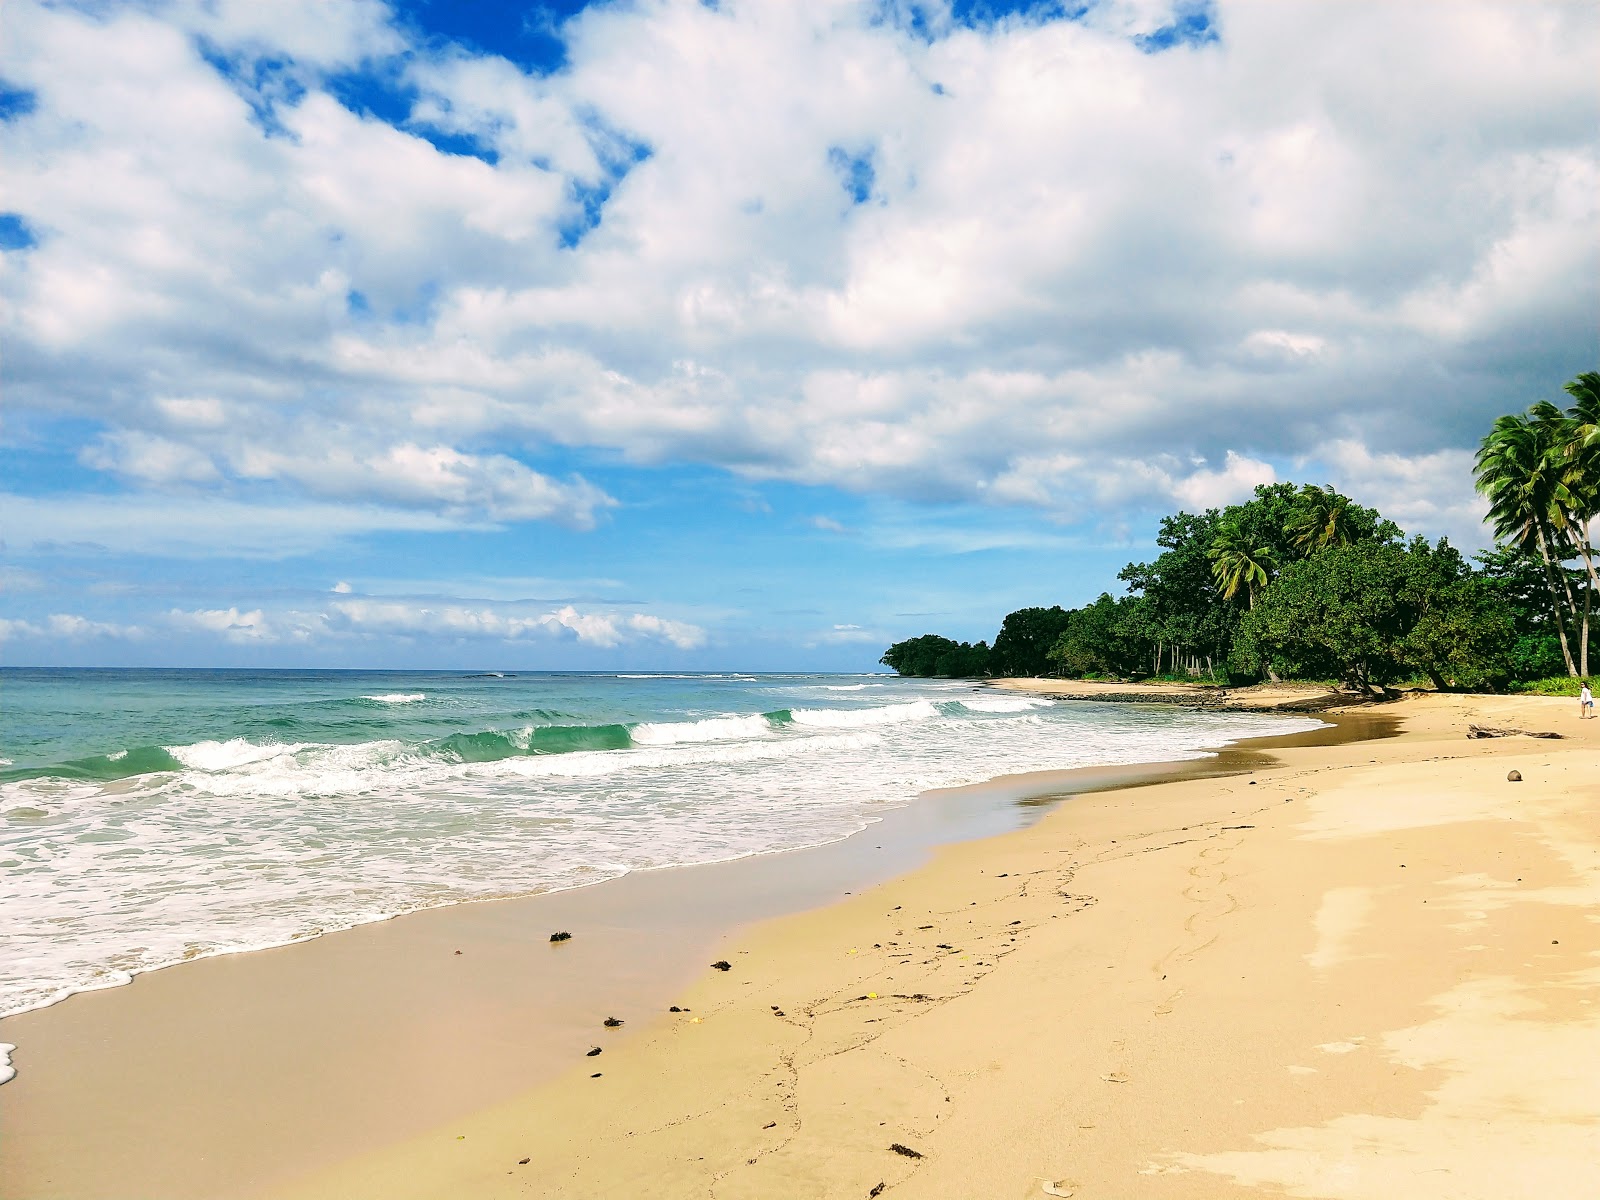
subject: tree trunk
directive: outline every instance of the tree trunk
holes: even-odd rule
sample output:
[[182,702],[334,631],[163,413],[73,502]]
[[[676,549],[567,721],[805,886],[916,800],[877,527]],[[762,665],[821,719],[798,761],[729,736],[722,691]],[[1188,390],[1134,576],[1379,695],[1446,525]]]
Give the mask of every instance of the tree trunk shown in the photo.
[[[1570,677],[1578,674],[1570,648],[1560,606],[1561,594],[1556,587],[1555,580],[1556,570],[1551,561],[1551,555],[1542,524],[1536,528],[1538,546],[1545,571],[1547,584],[1551,594],[1552,612],[1555,619],[1561,647]],[[1567,593],[1570,611],[1572,606],[1569,587]]]
[[1600,589],[1600,580],[1597,575],[1593,554],[1593,549],[1589,536],[1589,523],[1586,519],[1579,527],[1580,533],[1578,548],[1584,563],[1589,583],[1585,596],[1580,653],[1581,664],[1580,671],[1584,678],[1589,676],[1587,650],[1591,607],[1593,594]]
[[1583,678],[1588,678],[1588,652],[1590,615],[1593,592],[1593,587],[1585,587],[1581,629],[1580,630],[1580,673]]

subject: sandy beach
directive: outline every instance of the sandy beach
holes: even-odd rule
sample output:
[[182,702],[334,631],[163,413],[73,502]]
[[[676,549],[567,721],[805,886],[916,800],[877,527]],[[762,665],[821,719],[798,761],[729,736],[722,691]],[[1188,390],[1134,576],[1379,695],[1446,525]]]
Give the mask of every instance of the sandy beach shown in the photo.
[[[1418,695],[1342,717],[1344,735],[1230,752],[1219,765],[1234,772],[1075,795],[1023,829],[942,847],[923,865],[861,863],[873,841],[854,840],[793,874],[776,859],[677,872],[703,892],[698,918],[644,877],[568,895],[574,924],[613,904],[611,943],[597,938],[554,1022],[526,1032],[538,1055],[505,1037],[533,973],[497,967],[474,986],[430,985],[396,996],[384,941],[465,964],[531,938],[514,900],[440,910],[292,948],[190,965],[7,1022],[0,1034],[38,1054],[0,1094],[6,1196],[498,1197],[502,1196],[999,1197],[1590,1197],[1600,1145],[1600,981],[1600,744],[1569,700]],[[194,1026],[194,1013],[293,1012],[234,1050],[263,1070],[243,1120],[210,1116],[203,1050],[227,1034]],[[73,1120],[131,1104],[147,1114],[142,1158],[65,1166]],[[82,1062],[157,1028],[166,1042],[123,1068],[116,1093],[50,1092],[48,1061]],[[350,1074],[366,1008],[381,1035],[407,1012],[414,1056],[382,1078]],[[355,1116],[306,1155],[295,1095],[333,1093]],[[1467,739],[1469,724],[1561,733],[1562,740]],[[729,897],[755,895],[770,881],[770,904],[728,917]],[[643,905],[672,915],[626,929],[618,914]],[[186,1135],[185,1093],[201,1137]],[[924,829],[923,847],[953,832]]]

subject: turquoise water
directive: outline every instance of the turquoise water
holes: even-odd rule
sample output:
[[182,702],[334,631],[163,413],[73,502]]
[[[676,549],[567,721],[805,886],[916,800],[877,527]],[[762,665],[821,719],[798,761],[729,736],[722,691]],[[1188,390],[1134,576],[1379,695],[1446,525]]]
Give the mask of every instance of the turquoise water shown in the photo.
[[139,972],[200,956],[280,944],[428,906],[581,885],[640,869],[705,862],[812,845],[848,836],[924,791],[1022,771],[1194,757],[1229,740],[1316,725],[1310,720],[1045,701],[948,681],[903,680],[888,676],[567,674],[15,669],[0,671],[0,1016],[49,1003],[75,990],[119,984]]

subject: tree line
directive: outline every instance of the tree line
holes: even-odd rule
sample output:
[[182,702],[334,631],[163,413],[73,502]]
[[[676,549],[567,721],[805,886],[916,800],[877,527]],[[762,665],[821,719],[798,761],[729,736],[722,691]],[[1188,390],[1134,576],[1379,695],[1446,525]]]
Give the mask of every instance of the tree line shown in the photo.
[[1162,518],[1154,561],[1130,564],[1119,573],[1123,595],[1104,594],[1080,608],[1030,607],[1006,615],[993,642],[962,643],[932,633],[893,644],[879,660],[902,675],[960,677],[1051,674],[1073,677],[1208,679],[1231,683],[1289,679],[1338,680],[1369,692],[1412,677],[1442,688],[1494,690],[1560,675],[1588,676],[1589,628],[1598,579],[1589,523],[1600,510],[1600,373],[1586,372],[1567,384],[1568,408],[1544,401],[1496,420],[1475,457],[1475,485],[1487,501],[1496,545],[1468,561],[1445,539],[1406,538],[1397,524],[1328,486],[1264,484],[1245,503]]

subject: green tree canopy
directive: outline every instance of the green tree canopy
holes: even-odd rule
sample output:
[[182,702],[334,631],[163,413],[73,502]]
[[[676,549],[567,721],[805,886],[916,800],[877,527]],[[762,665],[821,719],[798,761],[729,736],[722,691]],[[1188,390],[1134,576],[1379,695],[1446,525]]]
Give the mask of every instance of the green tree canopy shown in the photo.
[[1068,624],[1067,613],[1058,605],[1047,608],[1039,607],[1022,608],[1006,616],[992,646],[993,667],[997,673],[1014,676],[1033,676],[1046,674],[1051,668],[1049,652]]

